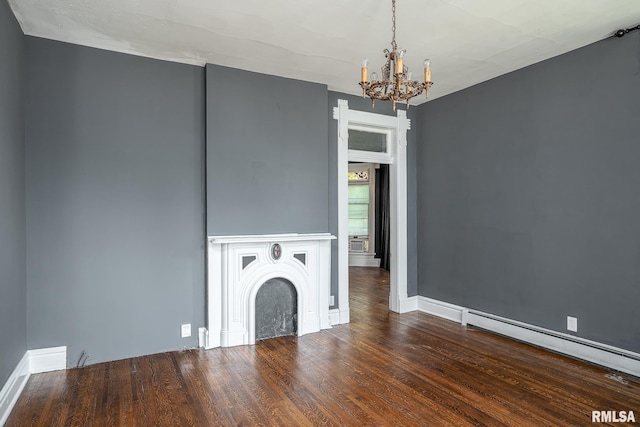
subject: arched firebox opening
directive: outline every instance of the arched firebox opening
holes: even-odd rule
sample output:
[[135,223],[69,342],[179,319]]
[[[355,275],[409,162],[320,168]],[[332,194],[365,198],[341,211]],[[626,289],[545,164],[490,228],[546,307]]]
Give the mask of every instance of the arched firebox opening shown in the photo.
[[261,286],[256,295],[255,302],[255,341],[284,336],[297,335],[298,327],[298,313],[297,292],[295,286],[288,280],[280,278],[275,278],[267,281]]

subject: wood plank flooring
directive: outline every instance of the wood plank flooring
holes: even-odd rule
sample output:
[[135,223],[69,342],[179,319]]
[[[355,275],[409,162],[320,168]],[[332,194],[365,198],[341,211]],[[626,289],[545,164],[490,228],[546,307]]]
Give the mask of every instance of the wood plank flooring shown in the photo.
[[607,377],[607,370],[419,312],[399,315],[388,311],[389,282],[387,273],[375,268],[351,268],[351,323],[301,337],[281,337],[260,342],[256,345],[221,349],[170,352],[32,376],[7,422],[6,426],[253,426],[266,425],[289,426],[319,425],[352,426],[446,426],[450,425],[531,426],[591,425],[591,410],[633,411],[640,424],[640,380],[623,374],[616,380]]

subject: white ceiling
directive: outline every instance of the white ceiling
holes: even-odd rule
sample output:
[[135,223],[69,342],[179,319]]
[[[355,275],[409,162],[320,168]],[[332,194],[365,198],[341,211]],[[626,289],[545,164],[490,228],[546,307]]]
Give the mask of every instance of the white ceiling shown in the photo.
[[[327,84],[330,90],[359,94],[360,61],[365,57],[369,58],[370,72],[383,65],[383,49],[389,47],[391,39],[391,0],[235,0],[224,2],[216,0],[8,0],[25,34],[110,50],[191,64],[210,63],[275,75]],[[640,24],[640,0],[397,0],[397,42],[399,47],[407,49],[405,64],[420,77],[423,58],[431,58],[434,84],[430,92],[431,99],[441,96],[608,37],[617,29]]]

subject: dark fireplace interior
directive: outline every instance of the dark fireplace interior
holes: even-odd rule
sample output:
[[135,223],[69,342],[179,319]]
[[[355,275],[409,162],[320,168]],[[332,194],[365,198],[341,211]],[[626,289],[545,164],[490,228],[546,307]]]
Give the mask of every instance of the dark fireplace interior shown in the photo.
[[295,335],[297,334],[297,293],[295,288],[292,283],[287,280],[280,278],[277,278],[266,281],[260,288],[256,296],[255,307],[255,321],[256,341],[277,337]]

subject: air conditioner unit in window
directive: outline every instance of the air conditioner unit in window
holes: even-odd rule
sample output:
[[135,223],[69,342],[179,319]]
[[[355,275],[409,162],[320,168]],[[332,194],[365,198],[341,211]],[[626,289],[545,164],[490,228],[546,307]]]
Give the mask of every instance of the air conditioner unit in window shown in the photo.
[[349,251],[352,252],[366,252],[367,250],[367,239],[362,239],[354,238],[349,240]]

